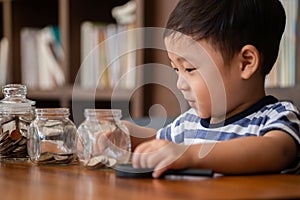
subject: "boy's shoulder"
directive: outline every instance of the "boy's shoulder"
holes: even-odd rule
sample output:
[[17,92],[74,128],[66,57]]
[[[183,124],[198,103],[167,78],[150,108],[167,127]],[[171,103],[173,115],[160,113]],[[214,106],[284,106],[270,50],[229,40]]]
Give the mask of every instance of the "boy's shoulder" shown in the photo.
[[294,112],[299,113],[299,111],[298,109],[292,102],[288,101],[280,101],[276,98],[273,96],[269,95],[262,98],[262,99],[258,101],[248,108],[240,113],[251,114],[263,114],[263,113],[267,114],[271,112],[275,112],[279,113],[283,112],[290,111]]
[[[281,113],[292,112],[299,115],[299,110],[292,102],[288,101],[280,101],[276,100],[278,101],[268,104],[267,104],[264,106],[259,110],[258,109],[258,114],[263,113],[268,114],[272,113],[277,114]],[[271,96],[269,96],[272,98],[275,98]],[[268,98],[267,96],[266,98]]]
[[[299,110],[292,102],[286,101],[280,101],[276,98],[272,96],[266,96],[245,110],[227,119],[223,123],[223,125],[226,125],[238,123],[244,123],[245,121],[254,120],[256,121],[258,118],[273,119],[277,118],[281,116],[295,115],[300,120],[299,116],[300,116]],[[191,108],[178,117],[176,121],[177,125],[184,122],[191,122],[200,123],[205,126],[209,124],[209,119],[202,119],[197,115],[197,111],[195,109]]]

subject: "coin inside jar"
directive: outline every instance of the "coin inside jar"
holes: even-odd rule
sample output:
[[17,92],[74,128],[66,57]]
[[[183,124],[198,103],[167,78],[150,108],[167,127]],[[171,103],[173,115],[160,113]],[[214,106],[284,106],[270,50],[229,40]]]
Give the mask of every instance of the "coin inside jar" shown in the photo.
[[53,154],[48,152],[43,152],[45,153],[42,153],[38,159],[38,162],[45,162],[53,159]]
[[95,169],[99,168],[112,167],[117,163],[116,159],[112,158],[110,158],[104,155],[99,155],[101,156],[96,156],[91,158],[86,164],[85,167],[89,169]]
[[8,158],[12,157],[17,158],[25,157],[27,156],[27,152],[26,143],[27,141],[25,137],[21,134],[19,130],[16,129],[9,134],[9,130],[5,131],[0,137],[0,157],[3,158]]
[[3,133],[0,135],[0,143],[6,140],[6,139],[9,135],[9,131],[7,131]]
[[8,84],[3,86],[2,85],[2,90],[4,98],[0,100],[0,127],[1,131],[0,138],[0,158],[4,160],[12,160],[27,161],[29,157],[27,149],[27,131],[28,127],[35,117],[34,110],[34,106],[35,102],[30,100],[26,98],[27,90],[26,85],[16,84]]
[[38,158],[35,160],[33,160],[34,163],[39,165],[43,165],[52,164],[50,165],[57,164],[68,164],[73,162],[77,160],[77,158],[76,154],[70,153],[56,153],[48,152],[44,152],[40,154],[39,158]]
[[12,131],[10,135],[10,138],[15,141],[21,139],[22,135],[20,131],[16,129]]
[[100,156],[93,157],[86,163],[86,167],[90,169],[105,167],[105,163],[109,162],[108,161],[108,158],[105,156],[100,155]]
[[117,164],[117,160],[113,158],[109,158],[108,160],[107,167],[111,167],[110,168],[115,166]]

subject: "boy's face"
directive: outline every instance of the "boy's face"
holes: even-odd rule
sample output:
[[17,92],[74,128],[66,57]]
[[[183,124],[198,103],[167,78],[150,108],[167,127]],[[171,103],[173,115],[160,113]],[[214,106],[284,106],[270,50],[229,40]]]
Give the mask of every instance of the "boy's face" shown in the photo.
[[226,100],[231,97],[226,98],[226,94],[232,94],[235,90],[234,82],[237,80],[235,72],[232,67],[226,66],[225,65],[221,54],[217,51],[208,43],[205,40],[195,41],[189,37],[172,35],[164,39],[172,67],[178,75],[177,86],[191,107],[197,110],[199,117],[204,118],[220,117],[224,116],[228,110]]

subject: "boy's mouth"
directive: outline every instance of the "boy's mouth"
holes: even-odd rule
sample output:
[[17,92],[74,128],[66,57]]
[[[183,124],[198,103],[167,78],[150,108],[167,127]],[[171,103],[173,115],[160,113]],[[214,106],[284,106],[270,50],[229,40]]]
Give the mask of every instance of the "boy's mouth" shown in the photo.
[[190,106],[190,107],[195,108],[196,108],[196,102],[192,100],[187,100]]

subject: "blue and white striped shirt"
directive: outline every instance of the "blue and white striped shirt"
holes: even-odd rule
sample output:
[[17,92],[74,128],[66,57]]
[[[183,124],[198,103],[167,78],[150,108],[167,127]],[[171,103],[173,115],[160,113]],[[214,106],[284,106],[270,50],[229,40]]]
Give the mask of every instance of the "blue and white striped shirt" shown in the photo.
[[179,144],[183,144],[187,145],[228,140],[230,139],[249,136],[262,136],[272,130],[282,130],[291,136],[295,141],[298,147],[298,155],[300,151],[300,135],[299,131],[300,123],[300,115],[298,110],[291,102],[280,102],[272,96],[267,96],[244,111],[236,115],[225,120],[224,122],[216,124],[210,124],[208,119],[203,119],[199,118],[195,110],[191,109],[181,115],[170,124],[157,132],[157,138],[171,141]]

